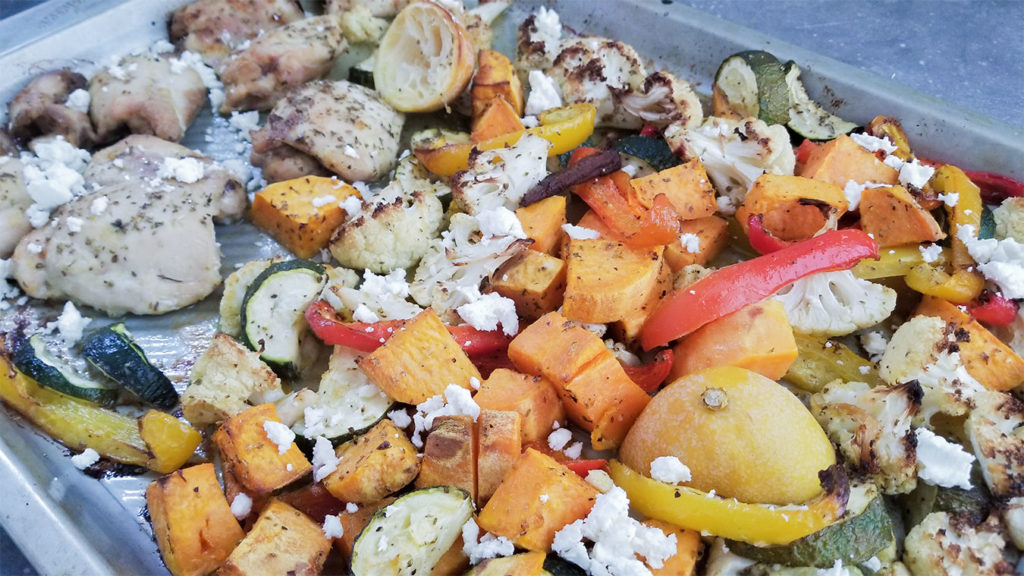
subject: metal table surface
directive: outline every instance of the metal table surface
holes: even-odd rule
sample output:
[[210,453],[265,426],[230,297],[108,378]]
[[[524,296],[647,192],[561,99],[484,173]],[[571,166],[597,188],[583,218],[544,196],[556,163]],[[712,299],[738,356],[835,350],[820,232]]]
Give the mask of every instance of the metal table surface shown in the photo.
[[[884,0],[871,2],[842,0],[774,0],[767,2],[752,0],[651,0],[661,2],[670,11],[674,3],[692,6],[713,15],[846,63],[1020,130],[1024,130],[1024,38],[1018,29],[1024,20],[1024,3],[1012,0]],[[37,574],[4,531],[0,528],[0,575]],[[37,6],[40,0],[0,0],[0,19]],[[0,50],[4,49],[4,39],[0,38]]]

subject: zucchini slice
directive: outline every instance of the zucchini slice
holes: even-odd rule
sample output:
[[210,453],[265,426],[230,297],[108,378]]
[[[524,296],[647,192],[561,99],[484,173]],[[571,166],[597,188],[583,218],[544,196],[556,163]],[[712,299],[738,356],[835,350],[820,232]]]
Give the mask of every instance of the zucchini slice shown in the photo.
[[274,263],[259,274],[249,286],[242,303],[241,320],[243,341],[251,349],[260,353],[260,357],[284,377],[296,377],[309,362],[308,347],[302,345],[309,328],[304,316],[305,310],[312,301],[318,297],[326,282],[326,271],[322,265],[308,260],[296,259]]
[[818,531],[786,545],[762,547],[739,541],[727,540],[727,546],[734,553],[762,564],[775,564],[787,566],[829,568],[839,559],[847,567],[865,562],[893,543],[895,539],[892,521],[887,511],[883,498],[874,484],[851,485],[847,515],[842,519]]
[[375,89],[374,79],[373,75],[376,61],[376,51],[367,58],[351,67],[348,74],[348,80],[353,83],[362,85],[371,89]]
[[463,526],[472,517],[474,506],[467,492],[453,486],[437,486],[410,492],[377,512],[355,540],[351,558],[351,573],[355,576],[390,574],[405,576],[430,574],[437,562],[459,537]]
[[[615,141],[611,146],[622,154],[634,157],[648,164],[652,170],[656,172],[678,165],[682,162],[674,154],[663,138],[640,135],[629,135]],[[641,176],[645,174],[639,173],[635,176]],[[624,157],[623,165],[627,163]]]
[[41,335],[35,334],[28,338],[20,340],[14,348],[12,360],[18,369],[42,385],[68,395],[102,404],[112,403],[118,397],[118,388],[113,386],[84,377],[72,366],[55,355],[48,349]]
[[785,63],[786,70],[785,81],[788,90],[789,102],[788,121],[786,125],[792,130],[799,135],[812,140],[830,140],[853,130],[857,125],[831,114],[810,98],[799,78],[800,74],[800,69],[793,61]]
[[178,402],[178,395],[169,379],[158,369],[151,364],[144,353],[137,345],[123,323],[118,323],[104,328],[90,336],[83,346],[83,354],[90,363],[108,377],[133,392],[144,401],[164,409],[172,409]]
[[[324,436],[336,445],[364,432],[381,420],[396,402],[375,385],[358,367],[357,361],[361,353],[346,347],[336,346],[332,355],[327,370],[321,377],[316,401],[304,411],[304,417],[292,428],[296,434],[310,438]],[[306,419],[312,416],[317,417],[317,421],[311,422]]]

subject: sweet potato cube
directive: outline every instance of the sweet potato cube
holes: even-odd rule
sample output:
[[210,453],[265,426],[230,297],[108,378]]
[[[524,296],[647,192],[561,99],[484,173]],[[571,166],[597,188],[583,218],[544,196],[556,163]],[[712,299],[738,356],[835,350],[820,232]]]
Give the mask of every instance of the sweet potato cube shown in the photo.
[[336,452],[341,459],[336,470],[323,479],[324,487],[339,500],[364,504],[380,500],[413,481],[420,469],[420,463],[416,449],[403,432],[390,419],[383,419],[366,433],[339,447]]
[[662,246],[655,249],[637,249],[620,242],[601,239],[594,240],[570,239],[568,248],[566,288],[563,305],[563,314],[567,319],[588,323],[606,323],[618,321],[625,317],[634,305],[637,295],[647,295],[656,283],[662,262]]
[[602,340],[590,331],[568,320],[556,312],[550,312],[532,323],[518,334],[509,345],[508,356],[519,371],[527,374],[545,377],[554,384],[557,389],[569,381],[587,364],[608,350]]
[[643,177],[633,178],[631,182],[636,199],[645,207],[650,208],[653,204],[654,198],[659,194],[665,194],[682,220],[691,220],[714,215],[717,209],[714,189],[699,158],[695,158],[687,162]]
[[769,299],[746,306],[735,312],[709,323],[682,339],[674,348],[674,363],[668,379],[670,380],[714,366],[736,366],[757,372],[773,380],[778,380],[785,374],[798,355],[798,348],[784,308],[780,302]]
[[264,507],[272,496],[272,493],[259,493],[249,490],[239,481],[232,464],[222,463],[222,467],[221,474],[224,486],[224,490],[226,498],[229,503],[234,503],[235,499],[241,495],[250,499],[249,514],[240,519],[244,529],[248,530],[260,512]]
[[543,565],[547,555],[542,552],[522,552],[505,557],[499,557],[487,559],[473,567],[465,576],[540,576],[544,574]]
[[331,540],[326,537],[320,525],[303,513],[278,499],[272,499],[263,510],[251,530],[238,545],[218,571],[218,575],[239,576],[254,574],[288,574],[313,576],[320,573],[331,547]]
[[623,318],[611,326],[613,335],[620,341],[627,342],[632,342],[636,340],[647,318],[661,300],[672,289],[673,274],[667,263],[663,263],[656,282],[646,295],[637,294],[633,307],[627,313]]
[[696,236],[698,245],[696,253],[689,250],[694,246],[684,246],[682,240],[666,245],[664,255],[666,262],[673,272],[677,272],[686,266],[696,264],[704,266],[716,257],[729,244],[728,221],[715,215],[703,218],[680,222],[680,238],[686,238],[688,234]]
[[432,310],[427,309],[408,322],[377,349],[360,360],[359,365],[365,374],[387,394],[397,401],[415,405],[443,392],[448,385],[454,384],[468,389],[472,378],[480,379],[479,371]]
[[579,476],[547,455],[530,448],[525,451],[480,513],[478,523],[485,531],[511,539],[518,547],[533,551],[549,551],[556,532],[566,525],[587,515],[594,504],[598,491]]
[[920,206],[914,197],[902,185],[893,187],[867,188],[862,193],[859,210],[861,215],[861,227],[863,231],[872,235],[882,248],[911,243],[934,242],[944,238],[945,234],[932,215]]
[[516,214],[528,238],[534,241],[529,248],[555,256],[560,249],[563,232],[561,226],[566,223],[566,196],[556,195],[517,209]]
[[522,451],[521,415],[514,411],[501,411],[484,409],[479,415],[477,426],[478,453],[477,460],[477,493],[476,500],[480,508],[484,505],[518,459]]
[[862,184],[869,182],[892,185],[898,183],[898,172],[882,162],[872,153],[863,148],[847,135],[842,135],[837,138],[814,148],[797,175],[831,183],[843,188],[848,181],[854,181]]
[[745,232],[749,233],[748,220],[751,215],[762,215],[764,228],[778,238],[785,240],[799,240],[809,238],[821,229],[829,221],[819,206],[831,207],[839,218],[846,213],[849,205],[841,187],[828,182],[798,176],[765,174],[756,179],[742,205],[736,212],[736,218]]
[[546,313],[557,309],[562,303],[566,280],[566,266],[564,261],[542,252],[527,249],[500,268],[491,281],[491,288],[497,293],[514,301],[518,315],[529,320],[536,319]]
[[606,351],[568,383],[560,394],[570,420],[591,433],[592,446],[599,450],[617,447],[621,442],[629,428],[651,398],[631,379],[611,352]]
[[425,440],[419,475],[415,479],[415,488],[449,485],[464,489],[475,502],[477,481],[477,449],[473,419],[468,415],[438,416]]
[[250,211],[250,218],[255,225],[269,234],[300,258],[307,258],[326,248],[335,229],[345,221],[347,213],[339,203],[349,196],[359,196],[359,192],[352,186],[334,178],[315,176],[307,176],[274,183],[256,193]]
[[520,429],[523,444],[544,441],[553,428],[554,423],[565,424],[565,411],[555,387],[543,376],[531,376],[507,369],[495,369],[482,384],[474,399],[482,410],[507,411],[516,411],[520,416]]
[[915,313],[940,318],[947,322],[952,322],[968,332],[969,339],[958,343],[960,357],[968,373],[986,388],[999,391],[1007,392],[1024,382],[1024,360],[1011,348],[972,317],[953,304],[945,300],[925,295]]
[[281,454],[278,445],[269,437],[265,423],[269,422],[283,425],[274,405],[269,403],[252,407],[225,421],[212,437],[226,466],[232,469],[240,483],[253,493],[266,494],[284,486],[306,475],[312,470],[312,466],[294,442]]
[[464,546],[464,541],[460,533],[449,548],[441,557],[431,570],[431,576],[445,576],[457,574],[464,574],[470,566],[470,560],[463,550]]
[[474,142],[480,142],[522,130],[524,129],[521,119],[511,104],[503,98],[493,98],[488,103],[481,114],[473,119],[472,125],[471,138]]
[[217,568],[229,555],[245,534],[233,515],[219,483],[213,463],[205,463],[173,472],[154,481],[147,488],[146,499],[155,537],[167,568],[175,576],[208,574]]
[[355,540],[377,511],[389,505],[397,499],[393,497],[388,497],[378,501],[357,507],[353,512],[345,511],[338,515],[343,531],[343,536],[334,540],[346,561],[350,559]]
[[651,571],[654,576],[692,576],[695,572],[696,562],[700,558],[703,545],[699,532],[681,528],[660,520],[647,519],[642,522],[647,525],[658,528],[667,535],[676,535],[676,553],[667,559],[662,567],[657,569],[652,568]]
[[524,102],[523,90],[519,79],[509,58],[496,50],[485,49],[479,51],[477,57],[477,69],[470,91],[474,119],[481,115],[490,101],[496,98],[504,99],[511,105],[517,116],[521,116],[523,112]]
[[198,447],[202,440],[200,433],[186,423],[171,415],[157,410],[149,410],[139,418],[139,430],[141,436],[152,456],[146,467],[158,473],[168,473],[178,469],[186,463]]

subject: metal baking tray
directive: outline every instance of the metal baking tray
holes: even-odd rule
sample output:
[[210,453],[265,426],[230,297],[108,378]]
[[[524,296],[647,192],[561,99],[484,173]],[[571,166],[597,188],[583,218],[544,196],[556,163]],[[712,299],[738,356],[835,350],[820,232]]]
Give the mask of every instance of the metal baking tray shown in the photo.
[[[713,74],[723,57],[743,49],[764,49],[800,63],[808,93],[846,118],[864,124],[879,113],[900,118],[922,157],[954,160],[965,168],[995,171],[1024,180],[1024,132],[956,108],[925,95],[841,63],[681,5],[666,5],[649,0],[619,0],[546,2],[518,0],[498,26],[496,47],[509,54],[514,48],[515,24],[540,3],[558,9],[564,24],[580,31],[619,39],[633,45],[656,68],[665,68],[693,82],[700,93],[709,94]],[[166,572],[144,515],[144,489],[154,475],[90,477],[72,466],[66,449],[40,433],[4,405],[0,410],[0,522],[41,574],[155,574]],[[0,100],[6,102],[35,74],[66,65],[89,74],[114,56],[144,50],[165,36],[168,13],[188,0],[54,0],[0,22]],[[164,369],[180,389],[187,380],[188,368],[215,330],[218,292],[199,304],[163,317],[127,318],[129,326],[156,365]],[[244,224],[217,229],[224,256],[223,273],[228,274],[237,263],[281,253],[280,247]],[[191,130],[184,144],[213,153],[203,136],[212,119],[208,110]],[[57,314],[54,306],[35,305],[41,314]],[[104,317],[94,311],[82,310],[99,324]]]

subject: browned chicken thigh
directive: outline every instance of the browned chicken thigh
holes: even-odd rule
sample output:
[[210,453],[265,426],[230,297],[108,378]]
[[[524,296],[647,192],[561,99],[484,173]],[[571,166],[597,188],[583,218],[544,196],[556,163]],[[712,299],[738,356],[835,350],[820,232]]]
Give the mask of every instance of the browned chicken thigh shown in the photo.
[[88,113],[89,101],[88,93],[84,92],[87,82],[83,75],[66,70],[58,70],[45,73],[35,78],[13,98],[8,107],[11,134],[16,138],[26,141],[37,136],[61,135],[75,147],[90,147],[96,138]]

